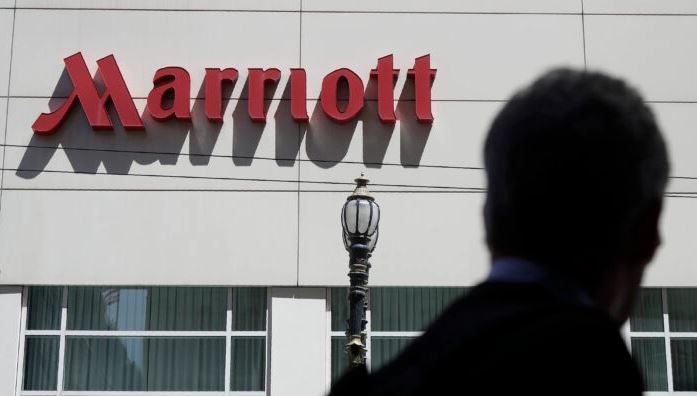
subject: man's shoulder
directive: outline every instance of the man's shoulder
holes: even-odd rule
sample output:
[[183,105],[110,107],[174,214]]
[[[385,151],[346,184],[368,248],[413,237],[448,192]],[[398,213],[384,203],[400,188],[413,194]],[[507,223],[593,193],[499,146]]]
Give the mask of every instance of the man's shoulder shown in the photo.
[[[461,348],[475,349],[472,344],[488,346],[488,354],[492,347],[498,345],[517,344],[519,339],[525,339],[527,344],[536,339],[544,340],[544,344],[549,345],[553,342],[567,343],[574,337],[613,343],[622,341],[617,323],[605,312],[596,308],[561,301],[552,297],[543,288],[531,285],[483,283],[474,288],[470,294],[459,299],[436,320],[431,325],[415,345],[422,343],[426,344],[438,342],[448,349]],[[623,342],[617,345],[624,347]]]
[[[527,285],[484,284],[475,287],[469,295],[458,300],[418,339],[392,363],[371,377],[379,388],[385,385],[388,394],[391,386],[403,387],[397,383],[405,380],[414,389],[450,385],[465,380],[475,387],[487,385],[495,387],[516,386],[527,389],[545,380],[549,386],[555,380],[573,381],[581,378],[584,372],[590,375],[589,383],[596,384],[595,380],[612,379],[615,383],[636,384],[638,378],[617,326],[608,315],[599,310],[557,301],[538,288]],[[613,379],[599,374],[597,370],[618,373]],[[507,382],[501,383],[499,378],[506,378]]]
[[444,335],[452,334],[464,338],[500,332],[508,333],[529,327],[542,326],[548,329],[555,328],[572,331],[577,327],[588,328],[592,327],[601,330],[616,331],[616,325],[608,315],[601,310],[576,304],[571,304],[553,297],[544,288],[534,285],[486,282],[473,288],[471,292],[457,300],[436,320],[429,327],[422,338],[440,338]]

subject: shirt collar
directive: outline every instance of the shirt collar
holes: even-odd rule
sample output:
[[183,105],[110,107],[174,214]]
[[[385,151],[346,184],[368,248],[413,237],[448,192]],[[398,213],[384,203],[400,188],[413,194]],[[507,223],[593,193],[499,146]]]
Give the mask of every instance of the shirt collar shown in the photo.
[[552,273],[539,264],[531,261],[515,257],[504,257],[493,260],[492,268],[487,278],[488,282],[526,284],[536,284],[541,286],[556,296],[565,301],[578,305],[589,307],[594,306],[593,301],[588,292],[571,280],[559,275]]

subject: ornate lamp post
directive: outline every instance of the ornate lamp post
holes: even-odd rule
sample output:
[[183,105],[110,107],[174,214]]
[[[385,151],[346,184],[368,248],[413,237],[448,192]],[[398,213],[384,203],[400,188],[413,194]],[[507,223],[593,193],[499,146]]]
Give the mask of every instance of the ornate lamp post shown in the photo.
[[350,256],[349,266],[350,270],[348,275],[350,279],[348,328],[346,332],[347,340],[346,350],[348,355],[350,367],[365,365],[366,359],[366,319],[368,284],[368,277],[370,266],[369,259],[378,239],[378,227],[380,216],[380,208],[368,191],[367,185],[369,181],[362,173],[360,178],[355,179],[356,187],[343,206],[341,215],[344,245]]

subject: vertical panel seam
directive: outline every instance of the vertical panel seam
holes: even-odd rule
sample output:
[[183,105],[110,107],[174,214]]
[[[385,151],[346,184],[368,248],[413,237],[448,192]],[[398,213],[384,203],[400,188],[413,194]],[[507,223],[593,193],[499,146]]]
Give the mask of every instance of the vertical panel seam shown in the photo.
[[584,66],[584,70],[588,70],[587,60],[586,49],[585,18],[584,4],[584,0],[581,0],[581,12],[582,32],[582,36],[583,54]]
[[3,145],[2,150],[3,154],[2,163],[0,167],[0,212],[1,214],[4,180],[6,148],[6,138],[8,126],[9,116],[10,89],[11,87],[11,77],[13,56],[14,38],[15,24],[17,8],[17,0],[15,0],[14,9],[13,7],[12,26],[10,40],[10,49],[7,91],[7,95],[5,113],[5,121],[3,139]]

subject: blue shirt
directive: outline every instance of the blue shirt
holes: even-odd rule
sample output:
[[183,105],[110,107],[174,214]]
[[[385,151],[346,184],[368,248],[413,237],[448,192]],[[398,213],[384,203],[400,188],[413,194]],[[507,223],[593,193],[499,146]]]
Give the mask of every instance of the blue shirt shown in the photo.
[[562,300],[570,303],[587,307],[594,306],[593,301],[588,292],[572,281],[556,274],[551,273],[542,266],[533,262],[527,260],[514,257],[505,257],[494,260],[491,270],[486,281],[505,283],[528,284],[537,284],[543,287]]

